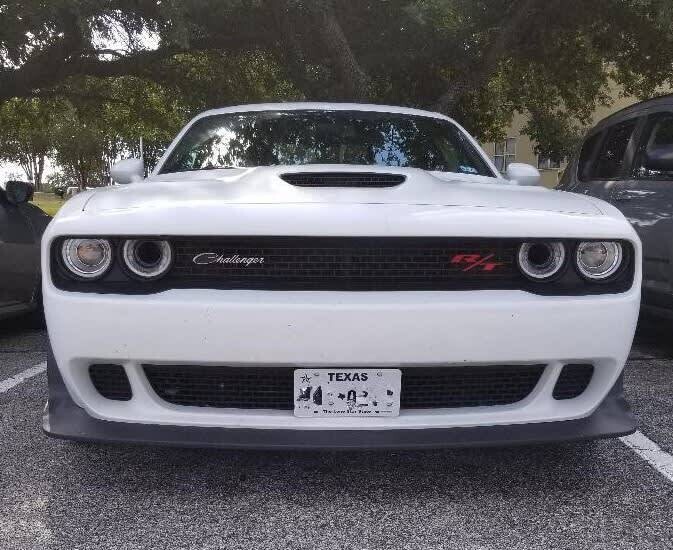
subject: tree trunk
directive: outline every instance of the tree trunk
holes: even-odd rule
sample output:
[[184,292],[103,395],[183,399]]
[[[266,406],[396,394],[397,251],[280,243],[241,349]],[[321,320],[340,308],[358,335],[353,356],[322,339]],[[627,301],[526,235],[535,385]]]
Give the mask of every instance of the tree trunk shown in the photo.
[[42,184],[42,179],[44,171],[45,161],[45,156],[41,155],[38,156],[35,168],[35,172],[34,183],[37,190],[41,190]]
[[340,99],[363,100],[368,97],[370,78],[361,67],[353,52],[336,15],[333,0],[322,0],[311,5],[311,11],[318,23],[318,32],[333,62],[335,71],[342,81],[343,89]]

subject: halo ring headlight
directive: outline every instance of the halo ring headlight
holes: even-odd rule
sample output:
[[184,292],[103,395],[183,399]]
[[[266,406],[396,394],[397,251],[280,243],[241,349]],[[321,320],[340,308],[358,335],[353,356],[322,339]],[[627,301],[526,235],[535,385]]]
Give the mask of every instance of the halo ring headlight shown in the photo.
[[71,274],[79,278],[88,279],[97,279],[107,272],[112,262],[112,248],[110,242],[104,239],[86,238],[71,238],[64,241],[61,248],[61,255],[65,266]]
[[580,242],[577,247],[576,258],[576,264],[579,271],[584,278],[591,280],[603,280],[608,278],[617,272],[622,264],[623,256],[622,246],[619,242],[609,241],[589,241],[585,242]]
[[526,277],[538,281],[542,281],[550,279],[559,273],[564,264],[566,255],[563,243],[559,242],[526,242],[520,246],[518,254],[518,264],[520,269]]
[[126,267],[135,275],[144,279],[155,279],[160,277],[166,273],[171,266],[173,254],[170,242],[163,240],[143,239],[125,240],[122,250],[122,256]]

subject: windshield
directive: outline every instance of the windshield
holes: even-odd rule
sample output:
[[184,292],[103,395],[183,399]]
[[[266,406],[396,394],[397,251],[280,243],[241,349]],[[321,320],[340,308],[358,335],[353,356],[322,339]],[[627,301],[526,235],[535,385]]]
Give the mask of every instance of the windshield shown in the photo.
[[212,169],[283,165],[326,164],[346,164],[420,168],[426,170],[493,176],[492,172],[464,134],[451,122],[431,117],[381,112],[296,110],[232,113],[209,116],[196,121],[173,150],[161,169],[162,173]]

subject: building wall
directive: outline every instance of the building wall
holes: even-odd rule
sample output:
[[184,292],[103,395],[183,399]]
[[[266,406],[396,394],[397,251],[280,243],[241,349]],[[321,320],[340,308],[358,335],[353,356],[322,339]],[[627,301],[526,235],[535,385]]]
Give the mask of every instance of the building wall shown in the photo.
[[[515,155],[512,161],[534,165],[539,169],[542,177],[542,184],[547,187],[555,187],[567,163],[562,162],[558,168],[546,168],[539,166],[538,157],[534,151],[535,143],[526,135],[522,131],[528,120],[527,114],[516,112],[513,117],[511,124],[507,131],[507,137],[515,139]],[[601,106],[595,112],[592,118],[592,126],[605,117],[638,101],[635,97],[620,97],[620,90],[615,87],[612,103],[608,106]],[[491,142],[481,144],[487,154],[494,160],[496,153],[496,144]]]

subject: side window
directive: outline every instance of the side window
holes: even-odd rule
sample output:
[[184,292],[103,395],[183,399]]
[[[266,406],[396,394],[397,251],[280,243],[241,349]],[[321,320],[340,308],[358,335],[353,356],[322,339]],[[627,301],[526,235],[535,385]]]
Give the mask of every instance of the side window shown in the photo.
[[592,179],[614,179],[620,176],[623,166],[624,160],[629,142],[637,123],[637,119],[632,119],[618,124],[609,129],[605,140],[602,145],[595,163],[594,168],[591,173]]
[[634,164],[634,176],[640,179],[650,179],[673,180],[673,172],[669,171],[655,170],[646,166],[645,165],[646,152],[649,147],[673,146],[673,113],[651,115],[648,119],[648,121],[636,155],[636,160]]
[[604,133],[597,133],[586,140],[580,152],[578,163],[578,179],[585,182],[590,176],[590,161],[593,159],[595,151]]

